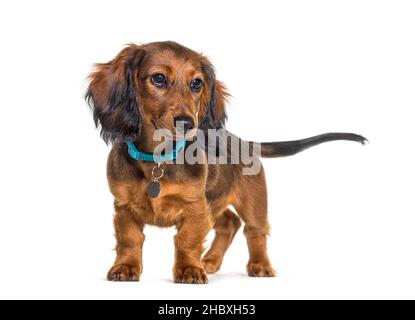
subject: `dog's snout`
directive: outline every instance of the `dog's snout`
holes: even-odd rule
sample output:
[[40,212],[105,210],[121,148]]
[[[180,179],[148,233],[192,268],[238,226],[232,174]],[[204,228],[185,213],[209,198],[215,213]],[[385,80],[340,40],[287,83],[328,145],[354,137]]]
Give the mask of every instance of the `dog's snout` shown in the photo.
[[177,129],[186,133],[191,130],[195,127],[194,119],[188,116],[183,116],[183,115],[174,118],[174,125],[176,128]]

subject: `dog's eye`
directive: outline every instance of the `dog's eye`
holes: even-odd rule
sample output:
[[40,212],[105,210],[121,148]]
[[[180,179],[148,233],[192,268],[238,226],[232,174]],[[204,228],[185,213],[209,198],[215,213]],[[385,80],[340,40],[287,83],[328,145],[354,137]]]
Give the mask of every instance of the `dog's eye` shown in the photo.
[[167,85],[167,81],[166,77],[162,74],[158,73],[151,76],[151,80],[152,82],[155,86],[160,88],[168,86]]
[[193,79],[190,84],[191,89],[195,91],[196,91],[200,90],[203,84],[203,81],[200,79]]

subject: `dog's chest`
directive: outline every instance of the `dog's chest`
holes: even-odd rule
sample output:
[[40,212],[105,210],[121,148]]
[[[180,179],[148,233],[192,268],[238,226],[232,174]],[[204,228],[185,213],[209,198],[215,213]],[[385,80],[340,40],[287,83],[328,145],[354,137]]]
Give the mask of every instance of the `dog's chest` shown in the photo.
[[182,215],[193,203],[203,199],[204,195],[204,188],[195,182],[181,183],[176,183],[169,181],[160,180],[160,193],[158,197],[154,198],[150,198],[147,194],[147,187],[149,182],[145,181],[124,183],[111,189],[118,203],[126,203],[143,223],[163,227],[167,227],[175,225],[180,221]]

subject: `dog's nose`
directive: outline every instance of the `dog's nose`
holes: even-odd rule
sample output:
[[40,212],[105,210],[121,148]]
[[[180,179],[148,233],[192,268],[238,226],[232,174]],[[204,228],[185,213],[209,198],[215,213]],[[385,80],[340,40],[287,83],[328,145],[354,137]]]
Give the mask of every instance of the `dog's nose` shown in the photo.
[[193,118],[192,118],[188,116],[179,116],[174,118],[174,124],[177,130],[178,129],[179,131],[183,131],[183,133],[187,133],[190,130],[194,128],[195,124]]

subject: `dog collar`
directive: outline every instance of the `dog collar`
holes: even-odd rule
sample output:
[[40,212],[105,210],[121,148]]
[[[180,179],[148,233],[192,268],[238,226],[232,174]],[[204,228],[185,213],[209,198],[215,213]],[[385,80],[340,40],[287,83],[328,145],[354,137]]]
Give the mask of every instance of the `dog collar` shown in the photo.
[[128,151],[129,155],[135,160],[141,160],[151,162],[159,163],[167,161],[171,161],[176,159],[178,155],[184,151],[186,143],[186,140],[180,140],[176,142],[176,145],[172,152],[168,154],[160,155],[156,155],[148,153],[143,152],[137,149],[134,143],[130,141],[128,143],[127,141]]

